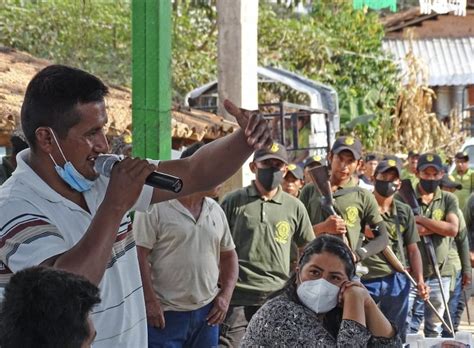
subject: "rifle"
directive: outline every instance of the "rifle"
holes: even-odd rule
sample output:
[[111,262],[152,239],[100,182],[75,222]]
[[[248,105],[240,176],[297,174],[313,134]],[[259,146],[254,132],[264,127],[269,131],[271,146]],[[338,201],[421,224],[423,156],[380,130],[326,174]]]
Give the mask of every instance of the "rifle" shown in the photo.
[[[311,176],[316,188],[321,196],[321,202],[322,208],[326,210],[330,215],[340,216],[336,211],[334,205],[334,200],[329,179],[329,172],[327,166],[320,165],[309,170],[310,177]],[[350,243],[345,234],[342,234],[342,238],[345,244],[348,245],[352,250]]]
[[[330,215],[335,215],[341,217],[336,211],[334,204],[334,200],[329,179],[329,171],[327,166],[320,165],[309,170],[310,177],[311,176],[316,188],[321,196],[321,202],[322,208],[326,210]],[[368,268],[358,263],[356,266],[356,272],[359,274],[368,274]],[[345,233],[341,235],[342,239],[345,244],[353,251],[354,250],[351,246],[350,242]]]
[[[382,252],[387,260],[393,267],[397,271],[405,274],[414,287],[418,287],[417,283],[399,260],[395,254],[388,245]],[[447,324],[444,319],[440,314],[435,308],[429,299],[426,299],[425,302],[435,314],[451,335],[453,335],[453,331]]]
[[467,314],[468,324],[471,325],[471,319],[470,315],[469,304],[467,295],[466,290],[463,290],[463,296],[465,304],[466,312]]
[[[452,321],[442,283],[440,271],[438,265],[433,243],[431,236],[421,236],[425,249],[428,259],[434,271],[439,284],[443,302],[445,307],[452,334],[454,331]],[[402,198],[411,208],[415,216],[421,214],[421,208],[419,205],[415,192],[409,179],[403,179],[399,193]]]

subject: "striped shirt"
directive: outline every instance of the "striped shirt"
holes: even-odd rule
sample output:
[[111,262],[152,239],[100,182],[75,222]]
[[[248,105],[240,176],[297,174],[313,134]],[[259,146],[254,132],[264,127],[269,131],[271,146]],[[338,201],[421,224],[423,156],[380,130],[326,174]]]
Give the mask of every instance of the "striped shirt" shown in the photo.
[[[47,259],[65,252],[70,249],[83,237],[104,197],[108,183],[108,178],[101,176],[95,181],[93,188],[83,193],[90,213],[60,195],[41,179],[26,163],[29,153],[28,149],[21,152],[17,158],[18,166],[12,177],[0,187],[0,295],[12,274],[24,268],[40,264]],[[130,216],[126,214],[122,219],[106,270],[99,285],[102,302],[94,308],[91,316],[97,331],[94,347],[147,347],[146,317],[142,286]],[[145,211],[150,204],[152,193],[151,187],[145,186],[133,209]]]

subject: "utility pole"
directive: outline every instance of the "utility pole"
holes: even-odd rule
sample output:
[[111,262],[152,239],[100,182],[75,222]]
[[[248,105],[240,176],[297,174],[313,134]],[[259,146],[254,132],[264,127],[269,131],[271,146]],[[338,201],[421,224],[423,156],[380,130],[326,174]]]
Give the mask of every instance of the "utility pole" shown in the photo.
[[[217,0],[218,33],[218,90],[219,98],[218,113],[229,119],[234,118],[225,112],[223,101],[228,98],[236,105],[246,109],[254,110],[258,108],[257,48],[258,34],[257,30],[258,20],[258,0]],[[223,188],[223,193],[248,185],[254,176],[250,171],[247,162],[239,171],[226,182]]]
[[132,0],[132,96],[133,154],[140,157],[156,159],[170,159],[171,155],[171,33],[172,11],[171,0]]
[[223,103],[224,99],[229,99],[237,105],[247,109],[258,109],[257,68],[257,46],[258,1],[254,0],[218,0],[217,5],[218,31],[218,82],[219,104],[219,113],[228,117],[232,117],[224,112]]

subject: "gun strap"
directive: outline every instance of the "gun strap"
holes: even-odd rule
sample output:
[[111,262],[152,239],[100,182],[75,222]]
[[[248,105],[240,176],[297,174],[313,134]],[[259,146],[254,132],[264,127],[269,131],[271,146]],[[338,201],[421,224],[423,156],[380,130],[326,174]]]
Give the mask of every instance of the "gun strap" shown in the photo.
[[[333,198],[341,197],[342,196],[349,193],[354,192],[356,191],[356,187],[349,187],[351,188],[346,188],[338,190],[333,194]],[[332,203],[335,211],[341,217],[343,217],[342,213],[338,206],[337,207],[337,202],[333,201]],[[328,215],[325,217],[329,217],[327,216],[331,215],[331,211],[325,206],[323,205],[322,210]]]
[[395,210],[395,217],[394,215],[397,235],[398,249],[399,247],[400,256],[402,265],[406,268],[407,266],[403,244],[404,244],[402,240],[403,237],[401,231],[400,225],[400,221],[396,207],[396,201],[394,200],[395,207],[394,212]]
[[[434,247],[431,236],[422,236],[421,239],[430,264],[433,269],[434,270],[432,271],[436,273],[436,269],[438,266],[436,255],[434,248]],[[432,206],[434,201],[434,197],[433,200],[429,203],[428,207],[430,211],[429,217],[427,218],[432,219],[432,215],[433,211]],[[422,215],[424,215],[424,211],[426,211],[420,205]]]
[[336,198],[347,194],[350,193],[354,192],[358,190],[358,187],[354,186],[354,187],[345,188],[338,190],[333,193],[333,198]]

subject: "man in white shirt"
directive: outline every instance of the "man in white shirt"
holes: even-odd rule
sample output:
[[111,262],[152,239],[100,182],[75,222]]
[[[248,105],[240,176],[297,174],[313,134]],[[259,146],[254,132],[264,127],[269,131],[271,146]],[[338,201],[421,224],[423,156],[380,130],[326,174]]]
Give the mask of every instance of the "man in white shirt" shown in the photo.
[[[133,224],[144,290],[148,324],[148,342],[150,348],[169,347],[212,347],[218,344],[219,326],[224,320],[238,276],[238,262],[235,247],[224,211],[212,197],[217,196],[218,188],[207,192],[201,192],[172,200],[155,204],[148,213],[137,213]],[[182,153],[181,158],[189,157],[205,144],[196,142]]]
[[178,194],[144,186],[145,180],[158,167],[144,160],[127,158],[114,166],[110,179],[96,173],[94,168],[95,158],[109,150],[104,131],[107,120],[105,101],[108,89],[98,78],[81,70],[55,64],[43,69],[31,80],[27,88],[21,112],[22,129],[31,148],[19,153],[17,170],[0,188],[0,288],[5,284],[13,273],[30,266],[45,265],[58,268],[81,275],[100,288],[102,301],[93,311],[92,316],[97,332],[93,347],[146,347],[147,343],[145,307],[135,244],[131,230],[130,210],[146,210],[150,204],[209,189],[216,186],[234,173],[256,148],[267,147],[271,142],[269,128],[261,115],[238,108],[229,101],[224,103],[228,111],[234,115],[242,128],[230,135],[207,145],[187,159],[159,162],[158,170],[182,177],[184,189]]

